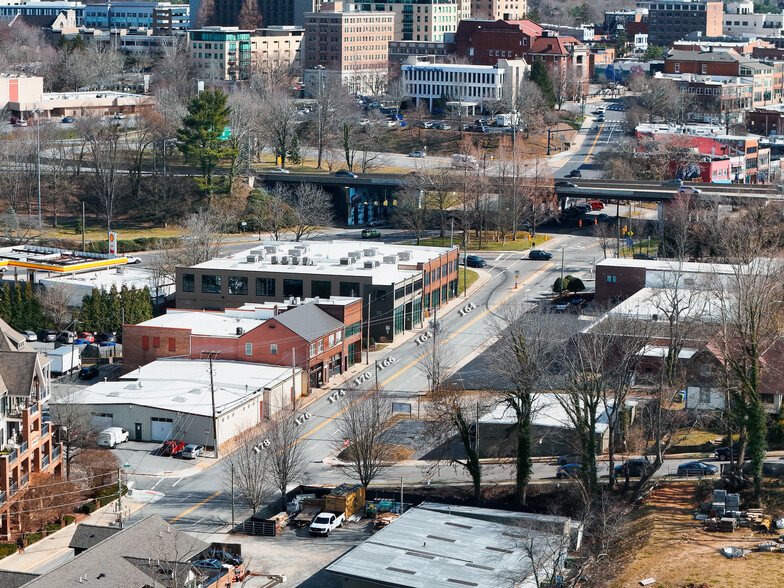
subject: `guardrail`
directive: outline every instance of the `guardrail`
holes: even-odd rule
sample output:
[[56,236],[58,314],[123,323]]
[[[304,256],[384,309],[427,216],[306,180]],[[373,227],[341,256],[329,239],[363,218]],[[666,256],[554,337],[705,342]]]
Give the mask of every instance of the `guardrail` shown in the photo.
[[61,447],[62,446],[58,445],[53,449],[52,454],[52,460],[55,460],[60,456],[61,452]]
[[50,463],[50,459],[48,455],[44,455],[42,459],[42,462],[41,469],[44,470],[48,467]]

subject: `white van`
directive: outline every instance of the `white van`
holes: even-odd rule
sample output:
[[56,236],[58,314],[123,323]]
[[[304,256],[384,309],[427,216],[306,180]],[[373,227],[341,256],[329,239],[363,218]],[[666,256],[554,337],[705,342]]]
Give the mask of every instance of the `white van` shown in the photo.
[[97,442],[99,446],[108,446],[109,448],[113,448],[118,444],[129,441],[129,434],[127,430],[119,427],[110,427],[103,430],[98,436]]

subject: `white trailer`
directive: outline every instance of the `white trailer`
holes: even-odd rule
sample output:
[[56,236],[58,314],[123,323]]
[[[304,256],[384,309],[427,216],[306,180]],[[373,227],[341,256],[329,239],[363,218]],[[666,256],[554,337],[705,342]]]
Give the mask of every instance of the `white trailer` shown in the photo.
[[66,374],[79,369],[81,365],[81,355],[84,345],[66,345],[46,352],[47,357],[51,359],[50,370],[52,374]]

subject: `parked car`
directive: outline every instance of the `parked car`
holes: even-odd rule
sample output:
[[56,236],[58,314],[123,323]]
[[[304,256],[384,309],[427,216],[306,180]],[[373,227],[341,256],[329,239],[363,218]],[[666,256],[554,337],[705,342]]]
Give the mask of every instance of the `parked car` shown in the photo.
[[716,448],[714,452],[714,456],[717,460],[722,461],[726,461],[730,459],[731,452],[733,458],[737,457],[741,447],[741,445],[739,442],[735,442],[730,446],[724,446]]
[[640,477],[648,472],[652,465],[647,459],[641,458],[634,458],[628,460],[622,464],[617,465],[614,469],[616,476]]
[[597,122],[605,122],[605,115],[602,113],[597,116]]
[[486,261],[476,255],[468,255],[466,258],[466,265],[469,267],[482,267],[486,266]]
[[636,253],[633,255],[633,259],[644,260],[655,260],[656,258],[655,256],[645,253]]
[[69,344],[73,343],[76,337],[74,332],[67,331],[64,330],[57,333],[56,341],[62,343]]
[[552,258],[552,254],[542,250],[536,249],[531,249],[529,253],[529,259],[536,260],[548,260]]
[[19,127],[27,127],[28,125],[27,121],[22,119],[18,119],[14,124],[14,126]]
[[221,570],[224,564],[220,561],[216,559],[203,559],[192,564],[198,568],[203,568],[215,570]]
[[554,308],[556,312],[565,312],[570,309],[570,303],[567,301],[562,301],[555,303]]
[[[203,455],[204,447],[200,445],[190,444],[186,445],[182,452],[181,458],[186,459],[195,459]],[[239,565],[238,563],[234,565]]]
[[116,337],[113,333],[103,332],[96,335],[96,341],[101,342],[107,342],[114,343],[118,341]]
[[86,366],[81,368],[78,373],[78,379],[83,380],[90,380],[95,378],[99,376],[100,372],[98,367],[94,365]]
[[559,467],[556,471],[556,478],[560,479],[573,478],[579,478],[582,473],[582,465],[578,463],[570,463]]
[[66,123],[66,124],[75,122],[74,121],[74,117],[72,116],[65,116],[61,121],[62,123]]
[[38,339],[37,334],[34,332],[27,330],[21,332],[25,337],[26,341],[37,341]]
[[603,202],[599,201],[591,201],[588,203],[591,208],[591,210],[603,210],[605,206]]
[[215,559],[222,562],[235,566],[241,565],[243,562],[243,558],[240,556],[232,554],[226,551],[220,550],[210,550],[206,555],[207,558]]
[[572,169],[566,177],[573,178],[582,178],[581,171],[578,169]]
[[79,338],[86,340],[90,343],[96,342],[93,334],[89,332],[80,332],[79,334]]
[[558,188],[577,188],[579,187],[575,184],[567,181],[559,181],[555,183],[555,187]]
[[605,213],[601,213],[595,216],[595,218],[600,222],[606,221],[610,219],[609,215]]
[[702,190],[700,189],[689,186],[680,186],[679,189],[679,193],[687,195],[697,195],[701,194]]
[[413,151],[415,152],[410,152],[407,157],[418,158],[422,158],[426,157],[426,153],[423,151]]
[[128,431],[120,427],[110,427],[105,429],[99,433],[97,443],[101,446],[107,446],[113,449],[116,445],[129,441],[129,435]]
[[185,447],[185,443],[179,440],[173,439],[164,442],[161,448],[161,455],[173,456],[182,451]]
[[361,238],[366,239],[374,238],[378,238],[381,236],[380,232],[374,229],[363,229],[361,232]]
[[433,126],[437,129],[442,130],[451,130],[452,128],[451,124],[445,123],[437,123]]
[[582,459],[582,456],[578,454],[566,454],[568,455],[563,455],[557,458],[557,466],[563,466],[569,464],[581,463]]
[[290,171],[284,168],[271,168],[268,173],[282,174],[286,174],[290,173]]
[[386,126],[389,127],[396,127],[397,125],[397,121],[395,120],[387,120],[386,122]]
[[677,475],[697,475],[701,476],[718,474],[718,468],[714,465],[697,461],[681,464],[677,469]]
[[46,329],[42,329],[36,332],[37,338],[38,341],[47,342],[54,342],[57,337],[56,331]]
[[334,176],[339,177],[354,178],[358,178],[357,174],[347,170],[339,170],[334,173]]

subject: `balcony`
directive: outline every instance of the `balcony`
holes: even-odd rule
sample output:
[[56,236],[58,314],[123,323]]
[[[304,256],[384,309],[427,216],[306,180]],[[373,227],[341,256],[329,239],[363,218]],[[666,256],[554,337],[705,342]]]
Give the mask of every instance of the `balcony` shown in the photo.
[[44,455],[42,459],[41,468],[43,470],[44,470],[48,467],[50,463],[50,459],[48,455]]
[[38,408],[39,406],[37,402],[35,402],[28,408],[29,414],[30,417],[34,416],[37,411],[38,413]]
[[42,425],[41,432],[41,439],[42,439],[48,435],[50,431],[50,426],[47,422]]
[[13,497],[18,491],[19,486],[17,482],[12,482],[10,485],[8,492],[8,497],[9,499]]
[[62,446],[59,445],[55,446],[52,452],[52,461],[56,460],[60,457],[61,451],[61,447]]
[[6,502],[7,498],[7,494],[5,491],[1,491],[3,492],[0,492],[0,504],[2,504]]
[[27,486],[29,481],[29,474],[25,474],[20,477],[20,481],[19,485],[23,488]]

